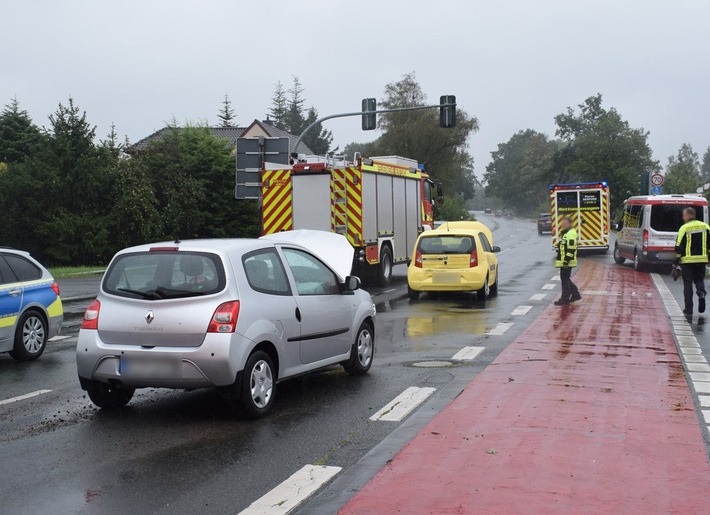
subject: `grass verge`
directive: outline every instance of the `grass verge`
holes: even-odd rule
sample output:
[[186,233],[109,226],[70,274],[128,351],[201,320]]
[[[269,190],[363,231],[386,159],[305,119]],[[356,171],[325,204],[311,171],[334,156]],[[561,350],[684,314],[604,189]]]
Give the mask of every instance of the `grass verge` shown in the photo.
[[102,274],[105,270],[105,266],[64,266],[62,267],[52,267],[48,269],[55,279],[61,279],[72,278]]

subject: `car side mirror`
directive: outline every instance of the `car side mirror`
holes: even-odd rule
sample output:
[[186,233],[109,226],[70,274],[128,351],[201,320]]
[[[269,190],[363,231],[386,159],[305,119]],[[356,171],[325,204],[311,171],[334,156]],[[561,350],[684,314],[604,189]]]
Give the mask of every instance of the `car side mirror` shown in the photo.
[[492,252],[494,253],[498,253],[501,252],[501,248],[498,246],[493,246],[492,248]]
[[621,223],[617,222],[613,222],[615,223],[612,223],[611,227],[613,231],[620,231],[621,229]]
[[361,288],[361,283],[360,279],[356,276],[348,276],[345,280],[345,290],[349,292],[353,292]]

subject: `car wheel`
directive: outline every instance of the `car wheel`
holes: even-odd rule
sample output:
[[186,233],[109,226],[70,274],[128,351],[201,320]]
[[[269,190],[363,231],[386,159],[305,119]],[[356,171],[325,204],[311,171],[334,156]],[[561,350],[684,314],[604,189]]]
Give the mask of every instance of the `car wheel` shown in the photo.
[[483,287],[476,292],[478,300],[485,302],[487,301],[490,295],[489,279],[487,275]]
[[419,299],[420,295],[421,292],[416,291],[412,289],[408,286],[408,295],[409,299],[415,301]]
[[626,260],[620,253],[620,248],[619,250],[618,245],[615,245],[613,254],[614,260],[617,264],[624,264]]
[[638,252],[634,252],[634,269],[639,272],[641,272],[645,271],[645,266],[641,261],[639,257]]
[[543,235],[543,231],[542,230],[538,228],[538,235]]
[[496,272],[496,280],[494,284],[490,286],[489,293],[489,297],[494,297],[498,295],[498,287],[500,280],[499,274],[499,270],[497,267]]
[[257,419],[266,416],[271,410],[273,406],[276,392],[276,379],[275,368],[271,356],[263,351],[256,351],[248,359],[244,370],[240,400],[241,413],[247,419]]
[[25,313],[21,316],[17,325],[13,350],[9,353],[16,361],[29,361],[34,360],[40,357],[45,349],[48,337],[48,331],[47,324],[42,316],[33,310]]
[[388,245],[383,245],[380,256],[380,261],[376,269],[376,276],[379,286],[385,287],[390,284],[392,275],[393,261],[392,251]]
[[95,405],[103,409],[116,409],[124,407],[132,398],[135,392],[135,388],[113,386],[109,384],[96,381],[92,381],[88,383],[85,383],[88,396]]
[[361,324],[356,335],[355,341],[352,347],[350,360],[342,364],[345,370],[349,375],[357,376],[366,374],[371,367],[374,355],[374,332],[370,322],[366,321]]

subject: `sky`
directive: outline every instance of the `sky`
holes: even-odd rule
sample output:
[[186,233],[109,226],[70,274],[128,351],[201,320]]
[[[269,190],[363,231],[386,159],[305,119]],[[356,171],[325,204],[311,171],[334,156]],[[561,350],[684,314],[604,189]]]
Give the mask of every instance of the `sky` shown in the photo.
[[[103,138],[114,122],[117,132],[134,143],[173,120],[217,124],[217,113],[226,92],[230,97],[241,127],[266,116],[277,80],[288,84],[296,74],[304,85],[307,102],[324,115],[359,110],[362,97],[381,97],[385,85],[413,71],[432,104],[443,94],[456,95],[459,108],[479,118],[480,129],[469,141],[477,175],[480,179],[494,149],[518,131],[531,128],[554,136],[554,116],[600,92],[606,107],[615,107],[632,126],[649,130],[654,157],[663,163],[686,141],[701,155],[710,144],[710,5],[707,0],[408,0],[351,1],[301,0],[244,1],[240,0],[112,0],[1,0],[0,5],[0,104],[16,97],[38,125],[46,126],[48,115],[72,96]],[[359,117],[327,121],[336,145],[375,139],[377,132],[361,132]]]

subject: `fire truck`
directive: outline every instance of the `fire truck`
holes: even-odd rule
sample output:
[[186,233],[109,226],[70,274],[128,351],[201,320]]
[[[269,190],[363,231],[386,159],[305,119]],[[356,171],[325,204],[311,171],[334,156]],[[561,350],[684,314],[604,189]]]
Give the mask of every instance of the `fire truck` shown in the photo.
[[267,234],[290,230],[307,229],[330,231],[344,235],[355,249],[355,260],[353,270],[367,282],[385,286],[390,283],[393,265],[408,262],[419,232],[433,228],[433,193],[437,188],[415,160],[394,156],[366,158],[356,155],[355,162],[299,162],[288,167],[265,169],[262,173],[262,233]]
[[553,246],[556,247],[558,243],[558,229],[561,218],[565,216],[571,216],[578,238],[578,249],[583,250],[599,250],[608,251],[610,234],[610,194],[608,185],[606,181],[589,183],[555,184],[550,186],[550,196],[552,227]]

